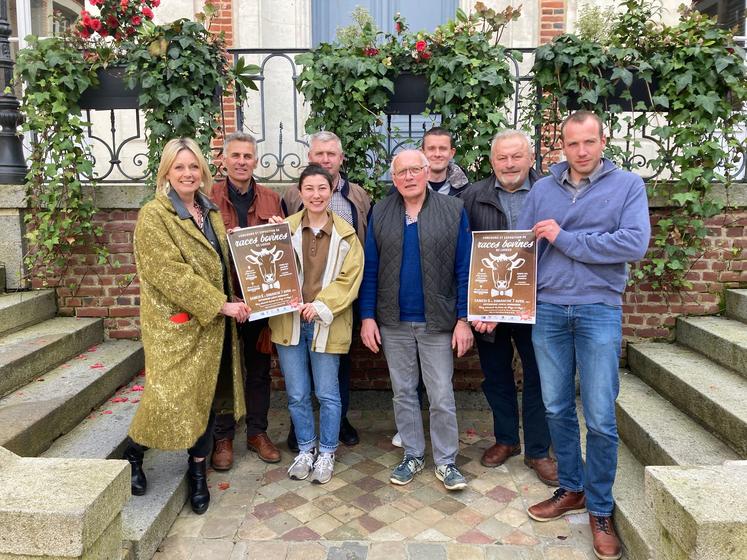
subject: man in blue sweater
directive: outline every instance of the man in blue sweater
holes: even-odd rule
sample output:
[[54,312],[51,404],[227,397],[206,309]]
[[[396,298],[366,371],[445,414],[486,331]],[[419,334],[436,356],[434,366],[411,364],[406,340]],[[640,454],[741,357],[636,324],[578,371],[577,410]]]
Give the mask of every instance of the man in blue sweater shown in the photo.
[[391,474],[390,481],[398,485],[408,484],[424,467],[425,442],[422,418],[417,393],[419,375],[418,358],[430,405],[430,432],[437,477],[449,491],[463,489],[468,484],[455,463],[459,447],[455,402],[452,382],[453,370],[453,347],[461,357],[473,344],[472,330],[467,322],[467,290],[471,241],[467,217],[461,201],[428,189],[429,161],[420,150],[405,150],[394,157],[390,170],[397,191],[375,205],[369,223],[366,241],[364,279],[358,296],[362,320],[361,340],[374,354],[383,346],[392,384],[395,419],[404,449],[404,458]]
[[[536,521],[550,521],[567,514],[588,511],[596,557],[604,560],[617,559],[621,554],[621,546],[612,524],[613,503],[612,488],[616,473],[618,438],[614,405],[619,389],[618,369],[622,338],[622,295],[628,279],[627,263],[641,259],[647,250],[650,234],[650,225],[645,187],[639,176],[620,169],[602,156],[606,143],[601,120],[592,112],[578,111],[567,118],[560,129],[566,161],[551,167],[549,176],[536,182],[526,199],[518,229],[534,229],[538,240],[537,321],[533,331],[533,340],[549,427],[558,462],[559,488],[551,498],[530,507],[527,512]],[[582,462],[574,386],[576,367],[579,372],[583,410],[587,428],[586,463]]]

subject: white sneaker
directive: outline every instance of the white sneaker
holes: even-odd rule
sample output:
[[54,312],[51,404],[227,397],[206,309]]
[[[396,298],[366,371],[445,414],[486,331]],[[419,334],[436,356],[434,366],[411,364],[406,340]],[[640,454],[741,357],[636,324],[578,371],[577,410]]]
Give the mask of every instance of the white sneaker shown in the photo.
[[321,452],[317,458],[313,466],[313,470],[311,478],[311,482],[321,484],[325,484],[331,480],[334,469],[335,456],[334,453]]
[[391,442],[393,446],[401,448],[403,447],[402,440],[399,432],[397,432],[392,438]]
[[301,451],[296,457],[288,469],[288,474],[291,479],[299,480],[303,480],[307,478],[311,472],[316,458],[316,449],[312,449],[309,451]]

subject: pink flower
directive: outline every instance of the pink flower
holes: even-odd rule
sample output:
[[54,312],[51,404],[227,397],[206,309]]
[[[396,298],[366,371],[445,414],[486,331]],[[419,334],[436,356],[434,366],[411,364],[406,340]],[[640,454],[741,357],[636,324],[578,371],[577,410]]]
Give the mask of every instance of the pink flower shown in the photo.
[[425,40],[420,40],[416,42],[415,47],[417,51],[422,53],[426,49],[427,45]]
[[119,25],[117,18],[112,15],[109,15],[106,21],[107,26],[112,30],[118,27]]
[[90,3],[93,6],[97,6],[102,4],[103,2],[103,0],[90,0],[89,4]]
[[395,30],[398,34],[402,32],[402,25],[400,22],[396,22],[395,25]]
[[379,50],[373,47],[369,47],[363,50],[363,52],[365,56],[367,56],[371,57],[377,55],[379,52]]
[[152,0],[151,3],[151,5],[155,8],[157,8],[160,4],[160,0]]
[[154,15],[151,9],[146,6],[145,5],[142,9],[142,13],[146,18],[150,20],[153,19]]
[[136,15],[132,17],[131,22],[133,26],[137,26],[141,25],[142,21],[142,19],[141,17]]
[[90,22],[90,26],[95,33],[101,29],[101,21],[97,18],[92,18]]
[[123,8],[127,8],[128,4],[129,4],[129,0],[120,0],[120,6]]
[[431,53],[427,52],[423,52],[420,54],[420,58],[424,60],[427,60],[431,58]]
[[90,38],[90,33],[86,28],[82,28],[79,30],[79,34],[82,38],[86,39]]

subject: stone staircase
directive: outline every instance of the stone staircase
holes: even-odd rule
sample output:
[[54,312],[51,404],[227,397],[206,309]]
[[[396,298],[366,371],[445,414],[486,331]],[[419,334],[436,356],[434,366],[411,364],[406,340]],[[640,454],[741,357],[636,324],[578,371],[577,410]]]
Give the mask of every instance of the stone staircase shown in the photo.
[[653,560],[657,533],[652,513],[646,503],[644,495],[644,465],[721,465],[726,460],[747,459],[747,290],[727,290],[726,316],[680,317],[677,321],[675,343],[642,343],[628,345],[629,371],[621,371],[621,386],[616,408],[621,443],[617,476],[614,491],[616,502],[616,526],[624,541],[628,557],[633,560]]
[[[140,397],[144,359],[141,343],[133,341],[104,341],[103,321],[99,319],[55,317],[56,305],[54,291],[0,293],[0,445],[18,455],[28,457],[106,459],[121,457],[128,428]],[[150,560],[186,500],[186,454],[152,450],[146,454],[145,467],[150,483],[147,496],[129,499],[122,512],[123,560]]]

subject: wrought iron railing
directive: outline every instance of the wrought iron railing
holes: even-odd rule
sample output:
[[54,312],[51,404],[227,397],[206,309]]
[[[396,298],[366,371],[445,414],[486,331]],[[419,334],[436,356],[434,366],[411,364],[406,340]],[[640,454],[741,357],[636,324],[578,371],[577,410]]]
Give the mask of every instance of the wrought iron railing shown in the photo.
[[[252,92],[244,106],[225,105],[224,110],[236,110],[237,129],[254,134],[258,144],[258,166],[255,172],[257,179],[266,183],[289,183],[295,181],[306,162],[308,146],[304,125],[308,111],[296,87],[300,69],[295,60],[295,56],[309,49],[231,49],[235,61],[243,57],[247,63],[258,64],[260,71],[256,78],[258,91]],[[99,181],[105,183],[143,182],[147,179],[147,152],[142,114],[136,110],[90,111],[86,115],[91,124],[87,135],[95,157],[94,177]],[[521,60],[509,55],[507,60],[515,82],[514,93],[503,108],[510,126],[528,131],[535,139],[536,166],[540,169],[544,162],[560,158],[558,138],[547,138],[547,132],[534,127],[532,122],[539,95],[533,85],[531,71],[535,49],[515,49],[521,53]],[[638,130],[618,130],[611,142],[618,145],[629,155],[622,163],[648,179],[666,179],[679,171],[668,165],[653,167],[651,163],[665,146],[651,131],[665,122],[666,116],[658,113],[647,113],[648,123]],[[437,115],[385,115],[381,131],[385,134],[388,157],[405,147],[418,145],[424,132],[440,121]],[[739,169],[731,175],[738,180],[747,181],[747,168],[744,150],[731,158]],[[747,145],[747,129],[742,133]],[[539,140],[545,132],[544,145]]]

